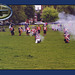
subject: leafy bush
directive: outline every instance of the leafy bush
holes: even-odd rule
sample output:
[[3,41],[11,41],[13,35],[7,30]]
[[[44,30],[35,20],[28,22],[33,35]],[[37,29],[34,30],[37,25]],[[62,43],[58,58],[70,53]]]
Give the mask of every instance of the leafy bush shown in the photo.
[[52,7],[50,8],[51,7],[46,7],[45,9],[44,7],[41,18],[43,18],[43,21],[50,22],[56,21],[58,18],[58,14],[57,10]]

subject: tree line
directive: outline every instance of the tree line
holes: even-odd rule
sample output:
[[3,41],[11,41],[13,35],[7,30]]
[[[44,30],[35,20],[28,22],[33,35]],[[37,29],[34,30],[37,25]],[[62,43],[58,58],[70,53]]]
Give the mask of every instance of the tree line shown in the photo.
[[43,9],[42,13],[41,18],[43,18],[43,21],[52,22],[53,22],[59,19],[58,14],[61,12],[65,12],[66,14],[70,14],[75,15],[75,5],[43,5]]
[[33,18],[34,16],[35,11],[34,6],[35,5],[10,5],[10,6],[12,9],[13,14],[12,15],[10,19],[8,20],[11,20],[15,23],[17,24],[18,23],[26,21],[26,19]]
[[13,13],[10,19],[8,19],[13,21],[13,23],[17,23],[15,24],[26,21],[26,19],[34,18],[35,13],[37,13],[37,19],[39,22],[42,18],[42,21],[49,22],[53,22],[59,19],[58,16],[59,13],[63,11],[67,14],[71,14],[75,15],[75,5],[41,5],[43,6],[42,15],[41,13],[40,15],[41,11],[37,12],[35,10],[35,6],[33,5],[9,5],[12,9]]

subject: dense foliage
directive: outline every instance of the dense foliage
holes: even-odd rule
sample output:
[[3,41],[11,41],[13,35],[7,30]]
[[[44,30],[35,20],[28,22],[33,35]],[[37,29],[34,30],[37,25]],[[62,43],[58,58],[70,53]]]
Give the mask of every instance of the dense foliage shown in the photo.
[[35,17],[34,16],[34,11],[35,13],[34,6],[32,5],[26,5],[25,9],[24,10],[27,17],[27,19]]
[[[40,21],[41,19],[42,17],[43,19],[43,21],[52,22],[58,20],[58,11],[59,13],[63,11],[66,13],[75,15],[75,5],[42,5],[43,7],[42,14],[41,16],[40,12],[37,12],[37,20]],[[35,13],[34,6],[35,5],[10,5],[11,9],[12,7],[13,13],[13,14],[11,18],[9,19],[11,20],[15,23],[18,23],[26,21],[26,19],[34,18]]]
[[14,23],[24,22],[26,19],[33,18],[34,16],[34,11],[35,13],[34,8],[34,6],[32,5],[10,5],[11,9],[12,7],[13,13],[13,14],[11,18],[10,19],[14,21]]
[[43,9],[42,16],[40,17],[42,17],[44,21],[51,22],[56,21],[58,18],[58,14],[57,10],[52,7],[50,8],[51,7],[47,7]]
[[66,13],[75,15],[75,5],[54,5],[54,8],[58,10],[58,12],[60,12],[64,11]]
[[37,12],[37,20],[40,21],[41,19],[41,17],[40,12]]

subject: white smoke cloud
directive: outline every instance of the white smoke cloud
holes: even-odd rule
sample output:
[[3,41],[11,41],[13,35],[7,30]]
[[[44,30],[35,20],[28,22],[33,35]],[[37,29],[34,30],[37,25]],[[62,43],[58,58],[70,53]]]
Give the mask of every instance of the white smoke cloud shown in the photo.
[[[55,22],[57,22],[63,26],[63,28],[67,29],[70,34],[74,36],[71,38],[75,39],[75,16],[70,14],[66,14],[63,12],[62,12],[60,13],[59,13],[58,17],[59,15],[59,20]],[[50,28],[54,27],[55,29],[57,27],[59,29],[58,26],[52,25],[50,25],[52,26],[48,28]],[[61,30],[59,30],[59,31],[60,31]]]
[[41,34],[40,37],[42,42],[44,39],[44,38]]
[[67,31],[69,31],[72,36],[73,34],[73,37],[71,38],[75,39],[75,16],[70,14],[66,14],[63,12],[61,13],[59,13],[59,18],[58,22],[60,22],[63,26],[64,27],[67,29],[69,30]]

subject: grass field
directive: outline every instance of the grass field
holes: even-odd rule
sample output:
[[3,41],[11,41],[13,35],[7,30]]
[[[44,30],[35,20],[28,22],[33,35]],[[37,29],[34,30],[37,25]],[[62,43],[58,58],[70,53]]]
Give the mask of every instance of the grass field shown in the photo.
[[[10,31],[9,33],[9,29],[6,29],[6,32],[0,32],[0,69],[75,69],[75,42],[74,40],[70,40],[70,43],[65,44],[63,40],[64,40],[63,33],[57,32],[55,32],[50,29],[48,29],[47,34],[44,38],[44,41],[40,42],[42,43],[37,44],[36,45],[34,36],[30,37],[32,36],[26,36],[25,32],[22,33],[22,36],[17,36],[19,35],[16,27],[15,29],[15,36],[11,36]],[[41,30],[41,35],[43,35],[43,33]]]

